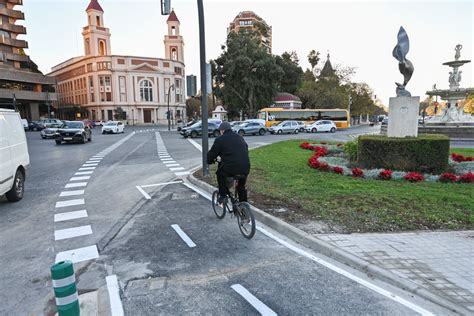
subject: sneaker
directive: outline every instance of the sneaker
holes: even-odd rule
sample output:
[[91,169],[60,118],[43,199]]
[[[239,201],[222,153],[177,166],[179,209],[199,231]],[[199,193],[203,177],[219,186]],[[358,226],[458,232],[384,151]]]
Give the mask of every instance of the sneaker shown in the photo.
[[217,200],[217,204],[223,204],[224,200],[225,202],[226,197],[219,196]]

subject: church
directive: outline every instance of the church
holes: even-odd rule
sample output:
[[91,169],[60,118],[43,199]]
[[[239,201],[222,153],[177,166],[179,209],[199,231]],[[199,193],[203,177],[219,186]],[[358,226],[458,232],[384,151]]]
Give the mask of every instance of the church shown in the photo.
[[[121,120],[130,125],[141,124],[164,124],[168,122],[167,113],[168,109],[167,104],[169,99],[171,119],[174,123],[181,120],[186,122],[185,87],[184,41],[180,33],[180,22],[173,9],[167,20],[168,34],[164,37],[165,58],[158,58],[116,55],[112,54],[111,34],[104,22],[104,12],[98,0],[92,0],[86,9],[87,17],[87,25],[83,29],[84,56],[72,58],[54,67],[49,75],[56,78],[58,98],[56,105],[58,111],[70,109],[81,109],[82,114],[76,111],[72,114],[75,119],[81,119],[88,118],[95,121]],[[61,117],[66,120],[72,117]]]

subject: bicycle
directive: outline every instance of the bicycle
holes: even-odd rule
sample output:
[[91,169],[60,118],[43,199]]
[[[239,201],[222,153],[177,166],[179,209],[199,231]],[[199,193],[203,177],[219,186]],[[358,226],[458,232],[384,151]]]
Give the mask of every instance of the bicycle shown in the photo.
[[[229,194],[224,200],[222,206],[218,203],[219,191],[217,190],[213,193],[212,198],[212,204],[214,212],[219,219],[223,219],[225,217],[226,211],[230,214],[236,216],[239,228],[242,234],[246,239],[250,239],[254,236],[256,228],[255,219],[253,214],[251,211],[250,205],[246,202],[239,202],[237,198],[237,190],[238,182],[241,177],[236,175],[235,177],[226,179],[228,185],[229,191],[234,187],[234,195],[231,191]],[[232,204],[232,210],[229,205],[229,201]]]

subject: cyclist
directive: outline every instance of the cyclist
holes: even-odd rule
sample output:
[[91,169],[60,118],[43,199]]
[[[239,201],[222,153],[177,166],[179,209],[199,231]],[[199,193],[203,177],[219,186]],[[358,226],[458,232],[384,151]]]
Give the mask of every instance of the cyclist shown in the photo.
[[228,177],[241,176],[238,181],[237,192],[238,192],[239,202],[247,202],[247,196],[246,183],[247,177],[250,171],[250,161],[248,153],[248,146],[243,137],[232,131],[231,126],[228,122],[223,122],[219,127],[221,136],[216,139],[211,149],[207,154],[207,160],[208,164],[213,164],[219,156],[221,160],[218,165],[218,169],[216,173],[218,183],[219,195],[218,203],[222,203],[229,194],[230,192],[226,184],[226,178]]

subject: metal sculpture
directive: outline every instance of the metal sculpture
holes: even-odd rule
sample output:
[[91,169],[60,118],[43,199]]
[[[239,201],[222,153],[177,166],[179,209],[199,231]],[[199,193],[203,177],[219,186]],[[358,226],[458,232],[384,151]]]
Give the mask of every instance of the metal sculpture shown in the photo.
[[403,84],[396,83],[397,86],[396,91],[397,97],[406,96],[410,97],[411,96],[410,92],[405,89],[407,84],[411,78],[414,71],[414,67],[411,61],[405,58],[409,50],[409,39],[407,34],[404,28],[400,27],[397,38],[398,40],[397,44],[394,48],[392,53],[393,57],[399,61],[399,69],[404,78]]

